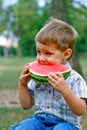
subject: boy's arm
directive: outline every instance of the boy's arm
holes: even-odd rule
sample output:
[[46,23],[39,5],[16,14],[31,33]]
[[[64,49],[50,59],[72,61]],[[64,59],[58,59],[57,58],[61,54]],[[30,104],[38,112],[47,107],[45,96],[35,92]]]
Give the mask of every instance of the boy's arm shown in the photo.
[[84,114],[84,113],[86,109],[86,103],[85,99],[81,99],[75,95],[73,91],[71,90],[66,82],[63,77],[61,73],[55,73],[57,74],[53,73],[50,73],[48,76],[48,80],[54,88],[55,89],[61,93],[69,106],[74,113],[79,116]]
[[85,99],[82,99],[76,96],[73,91],[69,88],[67,84],[66,85],[66,86],[62,92],[61,92],[64,98],[71,109],[75,114],[79,116],[83,115],[86,109],[86,103]]
[[29,88],[28,90],[27,84],[31,78],[29,72],[29,65],[27,64],[24,68],[24,69],[19,79],[18,85],[19,97],[20,102],[22,107],[24,108],[22,109],[28,109],[32,107],[34,103],[34,100],[30,93]]
[[30,92],[28,88],[26,87],[28,86],[22,85],[19,84],[18,87],[19,85],[18,89],[19,87],[19,98],[21,105],[23,108],[24,109],[28,109],[32,107],[34,103],[34,99],[33,98],[30,94]]

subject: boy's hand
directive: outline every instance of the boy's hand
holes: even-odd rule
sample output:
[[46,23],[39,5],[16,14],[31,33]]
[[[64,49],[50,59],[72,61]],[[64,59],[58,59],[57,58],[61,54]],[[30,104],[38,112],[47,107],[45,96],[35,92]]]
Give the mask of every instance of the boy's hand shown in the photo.
[[48,80],[51,85],[57,90],[62,93],[67,85],[65,80],[64,79],[63,75],[61,74],[63,73],[58,72],[56,73],[49,73],[48,76]]
[[19,83],[22,85],[27,85],[28,81],[32,78],[31,77],[29,73],[29,64],[26,64],[22,73],[21,74],[20,78],[19,79]]

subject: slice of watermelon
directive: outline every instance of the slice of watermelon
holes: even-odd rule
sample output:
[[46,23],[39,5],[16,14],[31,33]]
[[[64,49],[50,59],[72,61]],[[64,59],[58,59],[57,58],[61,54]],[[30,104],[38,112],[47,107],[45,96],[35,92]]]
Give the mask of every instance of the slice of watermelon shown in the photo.
[[43,65],[38,62],[39,61],[35,61],[31,63],[30,62],[30,67],[29,71],[32,78],[37,82],[41,84],[45,84],[48,85],[49,83],[47,79],[47,74],[50,72],[61,72],[63,75],[65,79],[70,75],[71,70],[66,66],[62,64],[48,65]]

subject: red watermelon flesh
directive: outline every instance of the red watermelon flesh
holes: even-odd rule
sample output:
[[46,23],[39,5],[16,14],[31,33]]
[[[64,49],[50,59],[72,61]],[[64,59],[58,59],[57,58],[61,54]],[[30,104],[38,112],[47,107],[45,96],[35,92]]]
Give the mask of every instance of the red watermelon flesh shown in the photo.
[[30,63],[30,67],[29,71],[31,75],[32,78],[36,81],[40,83],[47,84],[48,84],[47,78],[47,74],[50,72],[59,72],[63,73],[63,75],[65,79],[69,76],[70,72],[70,69],[66,66],[62,64],[47,65],[39,64],[41,63],[37,61],[33,61],[35,62]]
[[37,74],[45,76],[50,72],[62,72],[69,71],[69,68],[66,66],[62,64],[49,65],[45,65],[41,64],[37,61],[33,62],[32,62],[30,66],[30,71],[31,71]]

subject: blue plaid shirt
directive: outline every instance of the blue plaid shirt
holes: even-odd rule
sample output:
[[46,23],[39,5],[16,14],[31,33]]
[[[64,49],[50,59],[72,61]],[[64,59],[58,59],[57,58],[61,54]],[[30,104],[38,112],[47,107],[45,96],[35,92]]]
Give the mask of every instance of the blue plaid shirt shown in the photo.
[[[41,85],[32,80],[28,83],[28,87],[31,91],[32,89],[33,95],[31,96],[34,96],[35,104],[36,111],[35,114],[47,113],[53,116],[59,117],[60,118],[68,122],[70,122],[74,124],[78,129],[79,130],[81,130],[81,126],[80,124],[82,116],[78,116],[73,113],[69,107],[67,103],[63,97],[61,93],[56,90],[50,85],[46,86],[47,85]],[[87,101],[87,86],[84,80],[81,75],[76,72],[77,71],[72,70],[70,75],[66,80],[66,81],[73,92],[80,98],[85,98]],[[68,64],[67,65],[68,67],[72,67]]]

